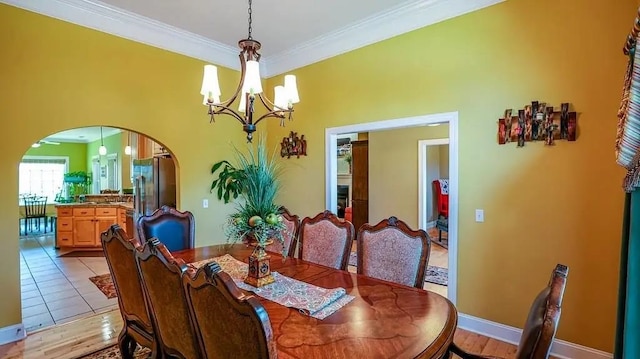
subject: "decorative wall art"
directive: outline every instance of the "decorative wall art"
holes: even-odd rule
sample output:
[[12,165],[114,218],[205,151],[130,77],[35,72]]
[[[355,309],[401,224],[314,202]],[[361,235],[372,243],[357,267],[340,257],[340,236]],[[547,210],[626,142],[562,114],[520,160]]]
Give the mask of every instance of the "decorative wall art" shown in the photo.
[[291,156],[297,156],[298,159],[301,156],[307,156],[307,145],[306,140],[302,134],[299,138],[296,132],[291,131],[289,137],[283,137],[281,144],[281,157],[291,158]]
[[569,111],[570,103],[562,103],[559,111],[554,111],[553,107],[537,101],[532,101],[531,105],[527,105],[522,109],[518,110],[517,115],[514,115],[512,109],[506,109],[503,118],[498,120],[498,142],[500,145],[512,142],[516,142],[518,147],[523,147],[526,142],[535,141],[544,141],[545,145],[554,145],[556,140],[560,140],[575,141],[577,136],[577,113]]

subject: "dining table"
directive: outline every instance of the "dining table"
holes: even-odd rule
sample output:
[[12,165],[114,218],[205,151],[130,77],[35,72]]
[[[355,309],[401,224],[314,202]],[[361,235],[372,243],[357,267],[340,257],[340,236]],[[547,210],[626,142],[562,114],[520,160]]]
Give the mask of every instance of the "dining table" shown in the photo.
[[[306,283],[325,288],[344,288],[354,299],[331,315],[321,320],[305,314],[297,309],[284,306],[256,295],[266,310],[271,325],[279,359],[296,358],[312,359],[317,358],[448,358],[448,347],[452,342],[457,324],[457,309],[448,299],[436,293],[321,265],[300,259],[283,256],[270,252],[271,271]],[[240,261],[247,262],[254,248],[243,244],[220,244],[177,251],[172,254],[188,263],[198,262],[228,254]]]

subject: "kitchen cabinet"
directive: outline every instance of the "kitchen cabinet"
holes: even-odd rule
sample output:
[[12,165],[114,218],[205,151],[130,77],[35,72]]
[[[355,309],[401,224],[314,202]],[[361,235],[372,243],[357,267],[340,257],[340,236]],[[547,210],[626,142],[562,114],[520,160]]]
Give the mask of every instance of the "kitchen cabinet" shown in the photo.
[[80,248],[84,249],[101,248],[101,234],[109,229],[111,225],[118,223],[124,228],[126,224],[126,210],[129,206],[118,204],[111,205],[105,204],[95,205],[78,203],[80,204],[67,204],[57,206],[57,217],[56,242],[58,248]]

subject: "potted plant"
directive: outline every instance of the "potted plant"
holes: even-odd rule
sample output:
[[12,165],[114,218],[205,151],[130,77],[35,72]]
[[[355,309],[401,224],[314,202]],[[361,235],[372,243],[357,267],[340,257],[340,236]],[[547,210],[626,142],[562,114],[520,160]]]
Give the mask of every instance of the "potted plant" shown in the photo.
[[[237,211],[228,217],[224,230],[228,242],[242,241],[251,245],[255,245],[256,249],[249,260],[249,274],[251,274],[252,260],[259,264],[268,263],[268,255],[264,252],[264,248],[276,240],[284,244],[287,228],[280,213],[280,206],[274,202],[281,185],[279,178],[281,171],[281,166],[276,160],[275,151],[270,157],[267,153],[264,137],[261,137],[255,148],[250,146],[247,153],[243,153],[235,147],[235,165],[226,160],[215,163],[210,172],[218,177],[211,183],[211,192],[216,191],[218,199],[228,203],[234,199],[241,198],[237,203]],[[247,276],[247,283],[255,286],[266,285],[269,280],[274,281],[269,272],[267,276],[251,279],[251,275]],[[286,256],[287,247],[283,245],[283,256]],[[263,277],[271,277],[264,280],[260,282]],[[264,272],[262,268],[257,273]]]

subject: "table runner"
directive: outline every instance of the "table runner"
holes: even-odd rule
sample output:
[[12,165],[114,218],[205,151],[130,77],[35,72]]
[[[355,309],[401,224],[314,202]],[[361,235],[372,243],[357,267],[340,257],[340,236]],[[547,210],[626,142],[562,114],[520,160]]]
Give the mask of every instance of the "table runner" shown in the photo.
[[324,319],[354,299],[355,297],[347,294],[344,288],[327,289],[284,276],[277,272],[271,272],[276,282],[259,288],[243,283],[247,273],[248,265],[236,259],[227,253],[223,256],[217,257],[193,263],[194,267],[198,268],[210,262],[215,261],[219,264],[221,268],[233,278],[236,285],[241,288],[254,293],[259,296],[287,307],[298,309],[302,313],[318,319]]

